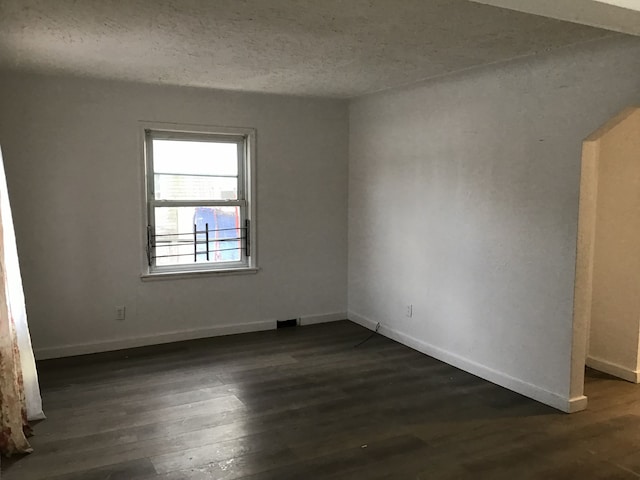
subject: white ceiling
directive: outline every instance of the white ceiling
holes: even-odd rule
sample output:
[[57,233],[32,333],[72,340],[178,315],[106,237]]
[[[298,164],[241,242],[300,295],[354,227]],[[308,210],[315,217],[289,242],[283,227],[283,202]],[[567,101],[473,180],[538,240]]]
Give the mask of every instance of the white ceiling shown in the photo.
[[633,35],[640,35],[640,0],[538,0],[534,1],[528,0],[470,0],[475,2],[514,10],[601,28]]
[[461,0],[57,0],[0,0],[0,67],[35,71],[56,72],[157,83],[319,96],[352,97],[466,69],[611,35],[608,31]]

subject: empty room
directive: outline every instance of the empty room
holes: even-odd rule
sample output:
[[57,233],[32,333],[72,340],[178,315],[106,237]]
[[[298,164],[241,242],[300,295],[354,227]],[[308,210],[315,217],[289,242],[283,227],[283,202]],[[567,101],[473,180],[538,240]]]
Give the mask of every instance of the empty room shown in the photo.
[[640,475],[640,122],[640,2],[633,0],[524,1],[520,0],[0,0],[0,280],[0,469],[2,480],[461,479],[637,479]]

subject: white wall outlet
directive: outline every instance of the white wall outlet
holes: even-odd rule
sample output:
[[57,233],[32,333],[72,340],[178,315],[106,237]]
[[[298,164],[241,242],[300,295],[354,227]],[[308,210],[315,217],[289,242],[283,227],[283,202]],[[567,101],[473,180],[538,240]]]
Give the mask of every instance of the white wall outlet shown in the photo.
[[115,314],[116,320],[125,320],[126,312],[126,307],[124,306],[116,306],[115,309]]
[[405,313],[406,317],[411,318],[413,314],[413,306],[412,304],[408,304],[405,308]]

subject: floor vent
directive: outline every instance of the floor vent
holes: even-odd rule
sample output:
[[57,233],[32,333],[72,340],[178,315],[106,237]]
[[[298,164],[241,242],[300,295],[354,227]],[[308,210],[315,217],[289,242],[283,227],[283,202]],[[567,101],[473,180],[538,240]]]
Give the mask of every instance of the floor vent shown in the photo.
[[291,320],[287,320],[277,321],[277,329],[291,327],[295,327],[299,324],[297,319],[289,319]]

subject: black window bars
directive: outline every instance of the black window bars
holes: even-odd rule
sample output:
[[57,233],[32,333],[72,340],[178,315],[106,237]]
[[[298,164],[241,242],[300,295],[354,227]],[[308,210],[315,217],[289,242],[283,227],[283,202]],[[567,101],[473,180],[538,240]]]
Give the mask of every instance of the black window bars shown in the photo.
[[[235,251],[244,251],[246,257],[251,257],[250,228],[250,220],[246,219],[244,227],[216,229],[209,229],[209,223],[205,224],[204,230],[199,230],[197,225],[193,223],[193,231],[188,233],[154,234],[153,226],[147,225],[147,255],[148,265],[152,266],[157,258],[168,258],[192,256],[194,262],[203,261],[211,261],[212,254]],[[156,255],[156,247],[185,246],[193,245],[193,253],[180,253],[164,255]],[[226,248],[219,248],[226,242],[242,242],[242,246]],[[235,236],[229,237],[218,237],[219,232],[232,232],[236,231]],[[212,250],[211,245],[217,246]]]

